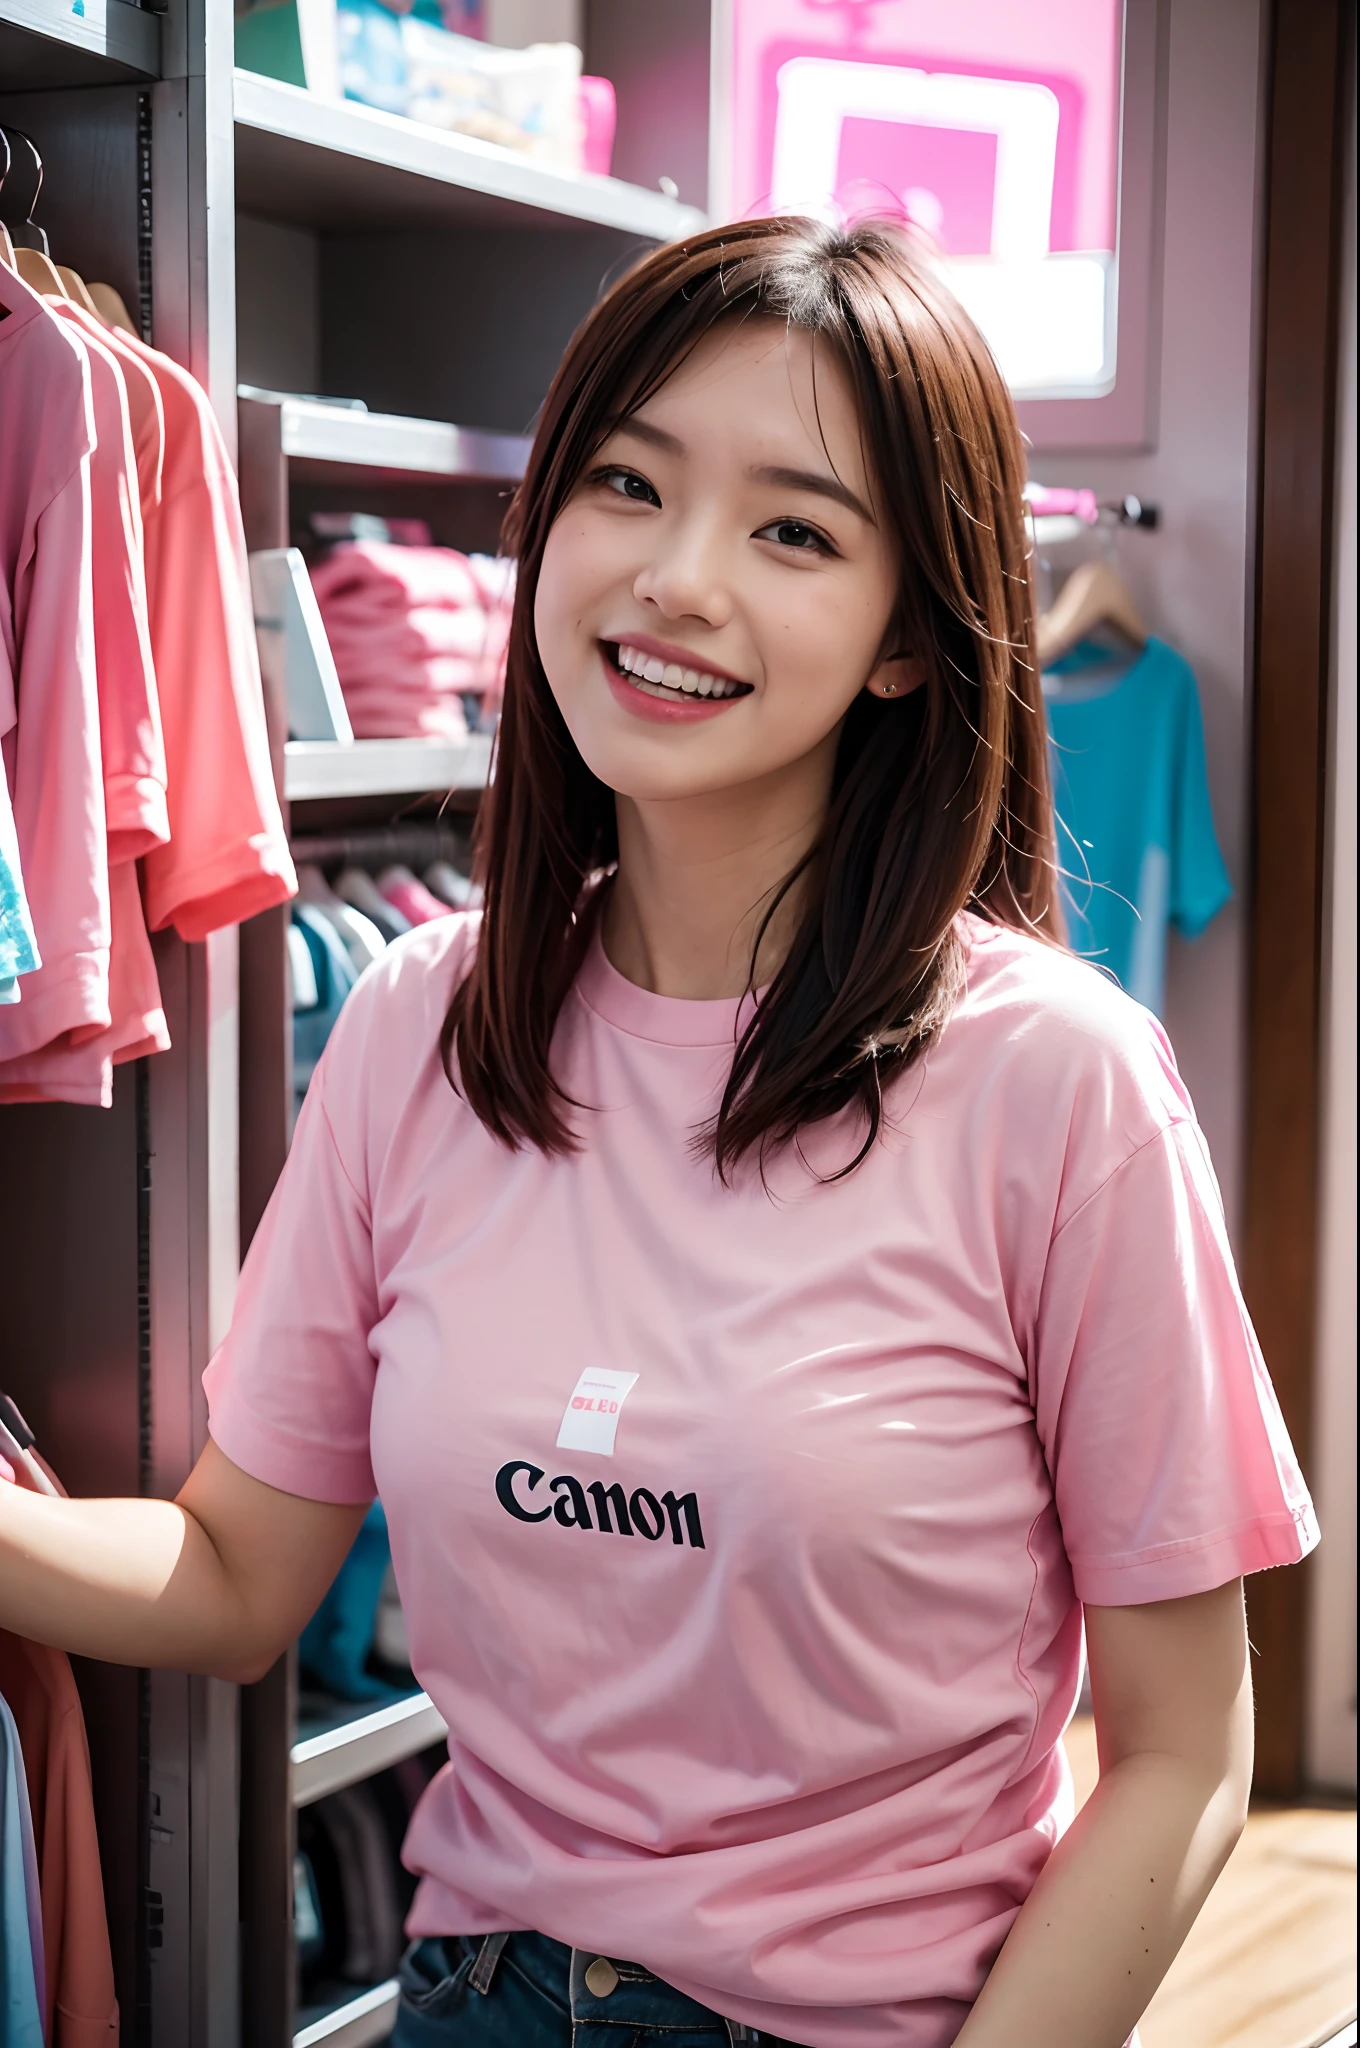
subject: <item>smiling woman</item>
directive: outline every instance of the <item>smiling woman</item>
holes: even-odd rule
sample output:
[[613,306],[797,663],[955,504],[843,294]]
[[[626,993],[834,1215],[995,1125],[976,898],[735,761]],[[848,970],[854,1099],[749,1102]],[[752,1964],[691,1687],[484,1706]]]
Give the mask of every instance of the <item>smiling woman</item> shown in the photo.
[[[475,966],[454,998],[444,1033],[450,1072],[486,1125],[507,1140],[568,1149],[576,1139],[548,1057],[557,1017],[590,940],[589,877],[620,862],[602,906],[610,958],[657,992],[703,998],[768,984],[742,1032],[710,1136],[721,1173],[855,1104],[863,1127],[839,1167],[862,1159],[879,1129],[883,1085],[940,1031],[959,983],[955,919],[967,905],[1023,930],[1060,936],[1042,704],[1034,665],[1020,442],[1009,400],[984,342],[908,239],[869,224],[847,233],[787,218],[716,231],[658,254],[614,288],[576,335],[553,386],[506,534],[520,566],[497,776],[484,816],[485,918]],[[691,908],[732,892],[729,947],[697,973]],[[666,905],[646,931],[632,879],[646,870]]]
[[[496,775],[482,851],[486,915],[435,919],[391,945],[350,994],[310,1085],[284,1172],[245,1262],[230,1331],[205,1376],[212,1440],[177,1502],[0,1499],[0,1622],[90,1654],[259,1676],[315,1608],[377,1490],[384,1504],[415,1674],[448,1726],[450,1762],[420,1802],[403,1854],[420,1877],[393,2048],[549,2048],[625,2036],[639,2048],[1111,2048],[1127,2040],[1241,1829],[1252,1745],[1241,1575],[1302,1557],[1317,1531],[1236,1284],[1212,1168],[1157,1022],[1060,944],[1015,417],[987,348],[913,248],[879,229],[748,223],[659,253],[620,283],[576,336],[546,406],[508,534],[521,562]],[[1061,1736],[1078,1697],[1086,1640],[1103,1773],[1075,1822]]]

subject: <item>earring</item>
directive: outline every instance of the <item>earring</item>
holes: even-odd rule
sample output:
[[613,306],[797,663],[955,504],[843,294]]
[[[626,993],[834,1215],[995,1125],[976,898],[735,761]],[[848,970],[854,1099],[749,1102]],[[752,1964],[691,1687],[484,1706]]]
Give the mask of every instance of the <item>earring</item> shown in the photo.
[[885,697],[896,696],[898,687],[896,683],[889,681],[885,681],[880,686],[881,694]]

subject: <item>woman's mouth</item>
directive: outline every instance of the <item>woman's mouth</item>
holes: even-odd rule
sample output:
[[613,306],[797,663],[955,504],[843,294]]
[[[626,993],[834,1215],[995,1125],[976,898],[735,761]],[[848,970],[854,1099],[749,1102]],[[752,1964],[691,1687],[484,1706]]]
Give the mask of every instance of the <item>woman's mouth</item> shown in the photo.
[[702,722],[717,717],[752,692],[752,686],[707,670],[671,660],[628,641],[600,641],[600,650],[605,677],[616,702],[632,716],[651,722],[675,725]]
[[615,668],[643,693],[662,701],[722,700],[749,694],[750,686],[701,668],[685,666],[675,661],[666,661],[627,642],[606,643],[605,651]]

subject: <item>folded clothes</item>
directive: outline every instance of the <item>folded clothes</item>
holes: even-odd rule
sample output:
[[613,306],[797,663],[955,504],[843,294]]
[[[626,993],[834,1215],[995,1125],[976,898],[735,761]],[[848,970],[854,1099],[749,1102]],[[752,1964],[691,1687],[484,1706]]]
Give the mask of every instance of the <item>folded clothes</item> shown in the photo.
[[461,738],[468,732],[462,696],[479,701],[484,712],[498,704],[501,691],[513,581],[513,564],[489,557],[469,557],[450,549],[361,540],[339,546],[313,570],[312,581],[354,731],[357,737],[418,736]]

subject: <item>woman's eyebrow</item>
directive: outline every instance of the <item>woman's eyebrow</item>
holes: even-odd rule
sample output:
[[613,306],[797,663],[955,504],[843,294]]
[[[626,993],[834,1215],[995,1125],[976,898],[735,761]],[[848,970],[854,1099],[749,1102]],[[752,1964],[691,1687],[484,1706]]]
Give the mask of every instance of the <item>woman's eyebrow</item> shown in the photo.
[[754,481],[780,488],[797,490],[822,496],[844,507],[871,525],[876,524],[872,513],[855,492],[830,473],[808,471],[776,465],[765,465],[750,469],[748,473]]
[[618,422],[613,431],[618,434],[631,436],[672,455],[683,456],[686,452],[684,444],[678,437],[636,416],[630,416]]

